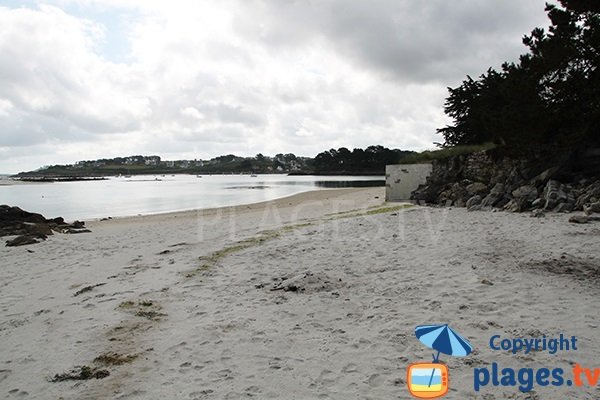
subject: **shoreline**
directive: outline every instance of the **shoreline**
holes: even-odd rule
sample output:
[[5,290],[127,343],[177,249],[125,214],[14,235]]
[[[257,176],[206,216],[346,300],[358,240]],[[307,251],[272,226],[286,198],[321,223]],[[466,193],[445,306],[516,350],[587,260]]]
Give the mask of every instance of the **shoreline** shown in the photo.
[[351,197],[358,193],[373,193],[374,200],[381,200],[383,203],[385,196],[384,187],[376,187],[374,188],[343,188],[310,190],[283,196],[270,200],[227,206],[168,211],[155,213],[113,217],[109,220],[102,220],[102,218],[83,219],[86,223],[105,222],[131,222],[152,221],[154,218],[160,220],[174,218],[198,217],[198,215],[209,216],[220,213],[235,214],[242,214],[248,212],[255,212],[263,210],[268,207],[283,208],[294,207],[309,202],[321,202],[333,199]]

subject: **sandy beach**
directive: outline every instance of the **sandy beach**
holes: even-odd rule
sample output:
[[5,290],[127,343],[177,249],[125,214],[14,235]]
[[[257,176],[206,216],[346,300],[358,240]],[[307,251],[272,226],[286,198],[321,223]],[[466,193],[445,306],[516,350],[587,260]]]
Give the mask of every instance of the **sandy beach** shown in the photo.
[[[441,356],[450,369],[450,399],[545,399],[554,398],[587,399],[600,397],[597,387],[537,386],[531,393],[520,393],[518,387],[486,386],[474,392],[474,369],[496,364],[513,368],[563,367],[567,378],[574,363],[590,368],[599,368],[598,257],[600,253],[600,224],[570,225],[567,214],[548,214],[541,218],[506,212],[468,212],[463,208],[432,208],[384,202],[384,188],[321,190],[267,202],[226,208],[87,222],[92,233],[73,235],[56,234],[43,243],[22,247],[0,247],[0,398],[82,399],[276,399],[409,399],[405,372],[410,363],[431,361],[431,351],[415,339],[414,328],[420,324],[447,323],[471,342],[476,351],[464,358]],[[561,334],[578,337],[578,351],[515,353],[491,350],[488,341],[496,334],[504,338],[557,337]],[[102,379],[50,381],[53,377],[83,366],[110,372]]]

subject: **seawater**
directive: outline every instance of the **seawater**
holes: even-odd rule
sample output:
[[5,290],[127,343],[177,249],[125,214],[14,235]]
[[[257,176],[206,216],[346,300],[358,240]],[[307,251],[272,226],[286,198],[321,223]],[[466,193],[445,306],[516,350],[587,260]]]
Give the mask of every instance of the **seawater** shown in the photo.
[[0,186],[0,204],[16,205],[25,210],[40,213],[49,218],[61,216],[68,220],[153,214],[194,209],[201,209],[252,203],[284,197],[306,191],[339,187],[384,186],[384,176],[307,176],[261,175],[254,177],[247,175],[203,175],[199,177],[192,175],[144,175],[146,176],[118,177],[110,177],[106,180],[91,181],[37,183],[23,183],[12,185]]

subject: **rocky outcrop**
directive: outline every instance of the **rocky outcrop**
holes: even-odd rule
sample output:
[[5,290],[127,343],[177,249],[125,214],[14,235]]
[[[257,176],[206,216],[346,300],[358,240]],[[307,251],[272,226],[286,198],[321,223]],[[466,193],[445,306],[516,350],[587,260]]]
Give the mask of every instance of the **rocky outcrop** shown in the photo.
[[90,232],[82,221],[76,221],[72,223],[66,223],[62,217],[51,219],[47,219],[42,215],[25,211],[17,207],[13,207],[6,205],[0,205],[0,236],[18,236],[6,242],[6,246],[18,246],[36,243],[40,240],[44,240],[54,232],[74,234],[72,233],[79,233]]
[[[412,193],[412,199],[421,203],[449,206],[466,207],[471,211],[497,209],[518,212],[538,210],[560,212],[583,211],[587,214],[600,213],[600,175],[596,174],[594,169],[587,169],[583,166],[576,168],[564,161],[547,162],[521,160],[494,156],[487,152],[469,154],[433,161],[433,171],[427,182]],[[586,162],[595,162],[595,159],[587,158]]]

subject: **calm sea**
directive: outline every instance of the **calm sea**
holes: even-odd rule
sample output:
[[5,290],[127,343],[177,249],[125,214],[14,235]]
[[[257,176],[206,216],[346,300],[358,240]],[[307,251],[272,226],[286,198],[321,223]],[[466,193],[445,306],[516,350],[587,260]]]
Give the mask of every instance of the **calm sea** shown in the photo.
[[113,177],[107,180],[99,181],[60,182],[46,183],[28,183],[0,186],[0,204],[16,205],[25,210],[40,213],[49,218],[61,216],[68,220],[148,214],[246,204],[279,198],[306,191],[339,187],[384,186],[384,176],[329,176],[325,177],[309,176],[262,175],[256,177],[245,175],[204,175],[200,177],[194,175]]

